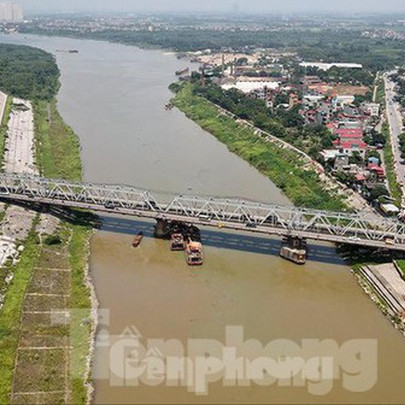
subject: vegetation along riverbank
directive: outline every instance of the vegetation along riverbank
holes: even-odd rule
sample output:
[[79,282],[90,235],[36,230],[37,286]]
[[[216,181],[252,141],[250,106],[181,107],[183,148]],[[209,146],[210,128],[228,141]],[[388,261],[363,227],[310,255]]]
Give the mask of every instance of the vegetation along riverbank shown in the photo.
[[313,170],[308,168],[306,163],[298,153],[278,146],[256,135],[254,129],[241,125],[232,118],[228,116],[220,114],[216,106],[206,99],[197,95],[193,91],[192,85],[187,84],[178,89],[174,99],[174,104],[190,118],[203,128],[212,134],[220,141],[227,145],[230,151],[241,157],[273,181],[287,196],[295,205],[312,208],[331,210],[343,210],[347,209],[344,198],[334,190],[327,190],[319,180],[319,175]]
[[[253,125],[249,126],[242,125],[240,120],[231,114],[221,114],[221,107],[202,96],[201,90],[188,83],[171,85],[171,89],[175,92],[174,104],[190,118],[226,145],[231,152],[235,153],[268,177],[279,187],[296,206],[329,210],[344,210],[348,209],[350,202],[333,188],[327,187],[320,179],[321,174],[310,168],[302,155],[294,151],[293,147],[288,149],[277,143],[277,138],[289,139],[283,127],[274,122],[274,128],[283,131],[281,137],[279,132],[275,142],[270,142],[263,139]],[[389,252],[383,253],[377,249],[363,249],[340,246],[338,252],[352,268],[353,272],[362,288],[380,308],[384,314],[388,317],[396,328],[404,330],[403,324],[388,311],[383,297],[379,296],[375,290],[362,275],[361,268],[368,265],[391,262],[393,258]],[[386,157],[390,184],[396,197],[397,185],[388,153]],[[383,128],[384,135],[388,139],[387,128]],[[246,113],[249,114],[249,110],[245,108]]]
[[[88,281],[87,266],[89,251],[89,242],[92,232],[88,224],[89,217],[86,213],[58,212],[58,218],[45,210],[35,215],[28,237],[17,242],[22,246],[20,256],[15,263],[8,262],[0,270],[0,278],[11,275],[10,281],[4,295],[4,304],[0,311],[0,403],[87,403],[91,392],[90,379],[90,356],[94,325],[92,314],[92,288]],[[52,55],[35,48],[7,45],[0,45],[2,63],[0,70],[0,89],[9,95],[32,101],[33,108],[35,140],[34,151],[36,172],[46,177],[80,180],[82,176],[79,141],[71,128],[66,125],[57,110],[55,96],[59,87],[59,70]],[[0,147],[8,136],[7,124],[3,122],[0,131]],[[6,110],[15,108],[12,103],[7,105]],[[17,71],[19,75],[13,75],[13,70]]]

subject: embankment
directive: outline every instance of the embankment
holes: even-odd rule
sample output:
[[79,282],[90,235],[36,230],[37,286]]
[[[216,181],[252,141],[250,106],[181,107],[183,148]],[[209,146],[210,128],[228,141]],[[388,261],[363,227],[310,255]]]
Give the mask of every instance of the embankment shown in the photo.
[[[354,199],[343,199],[338,191],[325,186],[321,181],[317,172],[308,167],[308,163],[302,156],[291,148],[286,148],[277,141],[271,142],[262,138],[259,131],[250,126],[241,125],[235,118],[227,114],[221,114],[219,108],[209,101],[193,94],[191,86],[183,85],[181,90],[177,92],[174,98],[174,104],[191,119],[226,145],[231,152],[235,153],[271,179],[290,199],[295,205],[311,208],[330,210],[345,210],[348,206],[355,208]],[[359,272],[359,267],[365,263],[364,258],[357,260],[350,260],[355,274],[359,283],[367,294],[377,303],[384,313],[398,329],[398,317],[392,315],[385,310],[384,300],[379,296],[366,278]],[[367,260],[372,263],[374,257],[370,255]]]
[[[86,213],[71,214],[68,220],[57,219],[48,212],[37,214],[27,238],[22,241],[24,249],[17,264],[8,265],[7,271],[14,276],[6,294],[3,308],[0,312],[0,403],[68,403],[83,404],[88,402],[92,391],[90,380],[90,365],[95,326],[94,308],[96,304],[88,274],[89,241],[92,234],[91,226],[86,225]],[[37,169],[42,176],[79,180],[82,176],[79,141],[74,133],[63,121],[57,110],[56,100],[33,101],[35,132],[35,159]],[[59,314],[62,319],[55,321],[55,314]]]
[[232,118],[224,114],[220,114],[217,107],[209,101],[193,94],[191,86],[186,85],[175,95],[174,104],[191,119],[204,129],[208,131],[227,146],[229,150],[248,162],[274,182],[276,186],[280,188],[295,205],[311,208],[330,210],[347,210],[347,205],[343,196],[338,193],[337,189],[326,189],[319,179],[319,174],[313,169],[308,166],[308,162],[298,153],[292,150],[284,148],[257,135],[253,128],[241,125]]

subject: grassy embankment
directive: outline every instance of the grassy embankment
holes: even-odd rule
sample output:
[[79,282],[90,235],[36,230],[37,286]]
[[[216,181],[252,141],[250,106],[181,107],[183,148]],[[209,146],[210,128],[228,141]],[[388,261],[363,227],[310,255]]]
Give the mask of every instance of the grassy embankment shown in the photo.
[[402,260],[397,260],[397,262],[398,266],[402,273],[402,277],[405,281],[405,259],[400,259]]
[[[186,85],[181,91],[177,93],[174,102],[179,109],[186,113],[186,115],[227,145],[230,150],[246,160],[272,180],[277,186],[281,188],[294,204],[315,208],[340,210],[344,208],[344,202],[338,196],[331,194],[323,189],[315,173],[309,173],[303,169],[299,158],[292,152],[281,149],[259,138],[248,129],[243,129],[231,118],[218,115],[216,108],[208,101],[192,94],[190,87]],[[389,255],[383,255],[377,250],[364,250],[348,246],[340,246],[338,250],[348,261],[362,286],[376,301],[385,314],[386,312],[386,304],[365,281],[359,270],[363,265],[381,263],[391,260]],[[397,195],[398,191],[395,177],[391,168],[388,174],[393,194]],[[393,167],[388,153],[388,167]]]
[[385,105],[385,87],[384,80],[381,78],[379,78],[377,84],[376,100],[375,101],[381,105],[383,108]]
[[325,190],[319,180],[319,176],[314,171],[304,168],[304,163],[301,157],[295,152],[281,148],[255,135],[252,129],[242,126],[229,117],[218,114],[217,108],[209,101],[193,94],[191,86],[186,84],[176,95],[173,103],[191,119],[204,129],[211,133],[220,141],[227,145],[228,149],[248,162],[262,173],[271,179],[287,196],[295,205],[328,210],[343,210],[347,209],[343,199],[335,192]]
[[[91,331],[90,316],[91,303],[89,290],[85,283],[85,277],[88,253],[88,244],[91,233],[91,229],[87,226],[65,224],[70,232],[70,239],[67,246],[70,258],[70,265],[72,270],[71,291],[71,298],[69,307],[73,309],[71,318],[70,337],[73,348],[72,358],[70,359],[71,377],[72,402],[76,404],[85,403],[87,394],[85,385],[89,382],[86,376],[86,356],[89,350],[89,340]],[[82,180],[82,165],[80,155],[80,144],[78,138],[70,127],[66,125],[57,110],[56,100],[50,102],[42,101],[36,102],[34,106],[37,140],[37,164],[44,176],[50,178],[59,178],[78,181]]]
[[0,171],[2,168],[3,163],[5,148],[5,144],[7,136],[8,123],[9,121],[12,105],[12,97],[8,96],[7,99],[3,117],[2,121],[0,125]]
[[[41,244],[35,230],[35,224],[30,235],[24,244],[25,249],[18,264],[13,269],[15,276],[6,295],[5,304],[0,314],[0,403],[9,403],[13,383],[16,391],[36,391],[58,390],[67,388],[71,393],[69,401],[76,404],[85,403],[87,398],[86,385],[87,381],[86,356],[89,350],[89,339],[91,331],[90,312],[90,292],[85,283],[85,272],[87,264],[88,242],[91,232],[89,227],[69,224],[63,221],[55,236],[60,237],[60,242],[52,246]],[[41,172],[44,176],[78,180],[82,178],[79,143],[72,130],[66,126],[57,111],[55,101],[36,101],[34,105],[36,137],[36,160]],[[23,305],[27,306],[26,291],[33,291],[40,286],[39,292],[46,291],[53,284],[57,292],[70,295],[62,309],[73,308],[71,324],[67,327],[63,325],[46,325],[35,319],[22,320]],[[54,342],[67,338],[73,348],[70,358],[59,350],[38,351],[30,356],[19,354],[18,368],[14,370],[18,347],[22,338],[27,339],[41,339],[44,345],[55,346]],[[30,309],[51,310],[55,309],[56,302],[42,299],[41,302],[29,303]],[[45,273],[46,268],[59,268],[63,263],[64,268],[70,270],[69,277],[58,278],[57,274],[66,273]],[[61,397],[51,395],[43,398],[44,402],[59,402]],[[67,361],[70,365],[70,371],[66,372]],[[28,400],[19,396],[15,401]],[[52,284],[46,281],[55,276]],[[32,364],[37,366],[33,373]]]
[[22,308],[25,292],[33,273],[34,267],[39,255],[39,249],[35,233],[32,231],[25,243],[25,249],[18,264],[14,267],[14,278],[6,294],[4,306],[0,313],[0,403],[5,404],[10,402],[10,394],[17,347],[18,347],[20,321]]
[[397,179],[395,171],[395,167],[392,148],[390,134],[390,129],[388,123],[383,123],[381,132],[387,141],[384,147],[384,155],[386,170],[386,175],[390,191],[392,196],[395,200],[395,204],[400,207],[402,199],[402,191]]
[[[394,160],[393,156],[391,140],[389,124],[387,122],[383,122],[381,129],[382,134],[387,141],[384,147],[384,157],[386,169],[386,173],[389,189],[392,196],[395,200],[396,205],[401,206],[402,191],[396,177]],[[376,102],[380,104],[383,111],[383,113],[386,108],[386,104],[385,83],[381,76],[378,80],[377,85]]]

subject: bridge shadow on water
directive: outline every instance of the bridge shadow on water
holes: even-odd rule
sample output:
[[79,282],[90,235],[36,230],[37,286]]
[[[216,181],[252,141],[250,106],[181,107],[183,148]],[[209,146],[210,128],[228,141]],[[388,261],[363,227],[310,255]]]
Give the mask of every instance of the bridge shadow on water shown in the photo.
[[[274,239],[270,237],[253,236],[246,233],[238,234],[234,232],[221,230],[211,230],[204,228],[201,231],[201,237],[203,245],[219,248],[242,251],[251,253],[278,256],[281,243],[281,239]],[[154,223],[150,222],[125,218],[121,218],[106,216],[101,216],[101,230],[104,231],[118,233],[128,235],[133,235],[141,231],[143,232],[145,237],[153,238],[153,229]],[[309,252],[309,260],[323,263],[339,265],[345,264],[342,258],[338,255],[334,246],[316,244],[308,242]]]
[[[129,235],[133,235],[141,231],[143,232],[145,237],[153,238],[154,222],[120,217],[95,215],[87,211],[71,210],[64,207],[55,207],[40,205],[21,203],[16,204],[39,212],[47,212],[69,222],[79,225],[89,225],[95,228],[105,231]],[[228,230],[212,230],[205,228],[201,228],[201,237],[203,245],[219,248],[273,256],[278,256],[281,243],[279,238],[252,236],[252,234],[244,233],[239,234]],[[346,263],[338,254],[334,246],[325,244],[316,244],[309,241],[308,244],[309,249],[308,260],[329,264],[342,265]]]

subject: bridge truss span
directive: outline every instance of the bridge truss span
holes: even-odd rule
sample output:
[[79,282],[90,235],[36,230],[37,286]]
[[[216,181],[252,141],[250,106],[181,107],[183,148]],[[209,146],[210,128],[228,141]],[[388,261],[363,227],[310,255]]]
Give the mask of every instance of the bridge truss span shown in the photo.
[[27,202],[86,209],[98,212],[105,212],[121,215],[129,215],[160,220],[177,221],[197,225],[211,226],[285,237],[295,237],[341,243],[405,251],[405,224],[395,219],[386,218],[375,215],[367,215],[342,212],[333,212],[276,205],[245,200],[181,195],[173,197],[161,197],[148,191],[129,186],[85,183],[10,174],[0,174],[0,197],[3,201],[14,202]]

